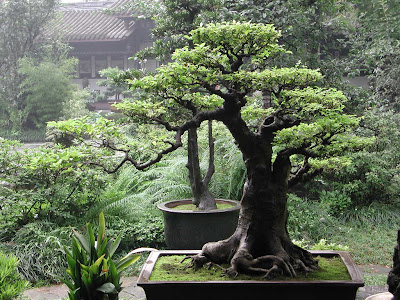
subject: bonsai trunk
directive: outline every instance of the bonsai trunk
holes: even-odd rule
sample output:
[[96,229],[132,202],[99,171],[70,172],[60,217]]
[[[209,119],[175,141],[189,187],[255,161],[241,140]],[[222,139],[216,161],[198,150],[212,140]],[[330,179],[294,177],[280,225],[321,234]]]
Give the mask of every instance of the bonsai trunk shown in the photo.
[[204,178],[202,178],[199,159],[197,128],[192,128],[188,130],[188,160],[187,167],[189,171],[189,178],[192,191],[193,195],[193,202],[199,209],[204,210],[216,209],[216,204],[214,196],[209,192],[208,185],[210,180],[215,170],[214,163],[214,144],[212,136],[212,126],[211,121],[208,123],[209,129],[209,166],[206,174]]
[[259,150],[252,150],[246,149],[246,153],[254,152],[250,156],[244,155],[247,171],[246,182],[245,182],[238,225],[234,234],[226,240],[204,244],[201,253],[191,259],[195,267],[200,267],[206,263],[210,262],[218,264],[227,263],[231,266],[226,270],[228,275],[235,276],[239,273],[258,274],[263,274],[267,277],[273,277],[279,274],[294,277],[297,272],[307,272],[317,268],[317,263],[307,251],[293,244],[289,237],[286,226],[288,217],[287,202],[288,180],[291,165],[289,157],[279,156],[275,159],[273,166],[271,166],[272,151],[267,151],[268,155],[264,152],[268,144],[260,145],[253,144]]

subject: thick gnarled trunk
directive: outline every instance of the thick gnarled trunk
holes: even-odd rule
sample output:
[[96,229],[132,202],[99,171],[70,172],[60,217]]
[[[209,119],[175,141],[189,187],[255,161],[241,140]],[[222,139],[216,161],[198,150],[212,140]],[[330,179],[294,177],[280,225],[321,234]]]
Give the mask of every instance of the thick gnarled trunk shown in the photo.
[[[208,243],[203,246],[201,254],[192,258],[192,262],[197,268],[208,262],[218,263],[229,263],[231,267],[226,270],[228,275],[235,276],[239,273],[262,274],[269,278],[279,275],[294,277],[299,272],[308,272],[318,267],[310,253],[293,244],[290,239],[286,228],[288,216],[287,203],[288,181],[291,164],[288,156],[277,156],[272,166],[272,148],[267,139],[248,138],[246,144],[239,144],[243,154],[247,170],[246,180],[241,201],[241,209],[237,229],[231,237],[222,241]],[[238,140],[246,140],[245,136],[238,136]],[[232,134],[240,135],[240,130]]]
[[276,184],[267,181],[262,185],[248,177],[246,181],[238,225],[234,234],[226,240],[208,243],[203,246],[202,253],[193,259],[194,266],[199,267],[208,262],[220,264],[225,263],[230,264],[230,268],[226,270],[229,276],[235,276],[239,273],[256,274],[264,274],[268,279],[278,275],[294,277],[299,272],[308,272],[317,267],[317,263],[313,259],[310,253],[293,244],[288,236],[286,225],[288,214],[286,206],[286,196],[280,188],[275,188]]

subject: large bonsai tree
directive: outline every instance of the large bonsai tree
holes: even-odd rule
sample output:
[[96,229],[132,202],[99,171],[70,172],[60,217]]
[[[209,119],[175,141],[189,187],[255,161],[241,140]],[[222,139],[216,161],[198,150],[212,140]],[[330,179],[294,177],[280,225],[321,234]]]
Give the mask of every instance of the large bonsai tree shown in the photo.
[[[182,134],[205,121],[214,120],[222,122],[230,132],[243,155],[247,171],[238,225],[234,234],[226,240],[205,244],[200,255],[193,258],[194,265],[200,266],[207,262],[230,263],[228,273],[247,272],[264,272],[268,277],[278,271],[294,277],[297,271],[308,271],[316,267],[316,263],[308,252],[293,244],[290,239],[286,227],[288,215],[287,206],[287,191],[293,185],[317,175],[325,167],[345,162],[342,156],[344,151],[361,145],[361,141],[347,132],[360,121],[355,117],[343,114],[345,96],[339,91],[315,86],[322,77],[318,71],[301,67],[293,68],[265,68],[268,58],[284,51],[278,44],[279,34],[272,25],[262,25],[247,23],[229,23],[217,25],[213,24],[191,31],[190,38],[195,46],[191,49],[186,47],[176,51],[173,56],[174,62],[162,66],[157,74],[129,81],[131,87],[145,90],[148,94],[145,99],[123,104],[119,107],[129,114],[145,114],[175,133],[175,142],[171,143],[170,149],[177,148],[181,143]],[[169,108],[174,109],[173,103],[182,103],[194,113],[185,120],[173,120]],[[272,105],[266,108],[264,104],[251,97],[257,90],[269,90],[273,97]]]
[[[266,67],[270,57],[286,53],[278,43],[279,34],[272,25],[244,23],[226,23],[221,24],[211,24],[191,31],[189,38],[195,47],[186,47],[175,51],[172,62],[159,68],[156,74],[127,80],[132,89],[140,89],[144,98],[118,104],[118,108],[128,115],[136,119],[144,117],[162,125],[175,138],[164,142],[164,147],[156,156],[144,161],[136,160],[128,146],[115,142],[111,143],[103,138],[104,145],[115,150],[125,151],[125,155],[117,168],[128,162],[141,170],[159,161],[165,155],[179,148],[182,144],[182,135],[189,130],[211,120],[223,123],[232,135],[235,142],[242,153],[247,171],[241,203],[241,209],[237,229],[231,237],[225,240],[206,244],[199,255],[193,257],[192,262],[197,268],[208,262],[231,264],[227,274],[234,275],[240,272],[263,272],[268,277],[281,273],[294,277],[298,271],[311,271],[317,264],[309,253],[291,242],[286,226],[288,217],[287,202],[288,189],[295,184],[313,178],[325,168],[337,167],[347,162],[342,156],[348,150],[363,146],[363,140],[351,135],[351,129],[359,124],[359,118],[343,113],[345,97],[340,91],[318,87],[318,82],[322,77],[318,71],[303,67],[285,68]],[[271,100],[267,104],[253,95],[260,90],[271,92]],[[178,110],[183,107],[192,113],[181,114]]]

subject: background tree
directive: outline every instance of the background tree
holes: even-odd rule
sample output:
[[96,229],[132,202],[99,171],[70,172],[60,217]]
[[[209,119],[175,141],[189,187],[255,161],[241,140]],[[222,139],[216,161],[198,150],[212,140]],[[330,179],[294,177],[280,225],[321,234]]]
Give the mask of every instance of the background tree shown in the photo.
[[340,58],[348,52],[348,46],[345,42],[351,28],[349,25],[348,16],[354,9],[345,1],[322,1],[318,0],[306,1],[286,1],[274,0],[265,2],[260,0],[234,1],[226,0],[224,3],[231,17],[241,20],[269,24],[274,24],[278,30],[282,31],[282,37],[280,43],[284,45],[286,49],[294,53],[280,58],[276,61],[272,59],[271,63],[283,66],[295,66],[299,61],[310,68],[319,68],[324,76],[323,81],[330,86],[338,86],[341,82],[342,74]]
[[91,102],[92,100],[90,92],[86,89],[80,89],[75,85],[75,89],[72,93],[72,96],[64,103],[62,113],[62,118],[65,119],[75,118],[87,116],[89,114],[89,110],[87,108],[87,103]]
[[155,21],[155,26],[152,30],[152,34],[154,38],[153,42],[153,46],[146,49],[138,54],[137,58],[141,59],[150,57],[158,59],[160,61],[170,61],[171,55],[176,49],[187,45],[188,41],[184,36],[201,24],[206,24],[213,21],[221,21],[221,17],[224,18],[223,12],[223,0],[217,0],[162,0],[154,1],[148,0],[142,0],[138,1],[133,1],[130,5],[133,11],[137,11],[136,17],[144,17],[151,18]]
[[[358,133],[366,137],[373,137],[374,142],[362,151],[350,154],[353,163],[340,169],[328,172],[324,175],[324,179],[329,183],[330,190],[336,193],[336,198],[340,198],[340,194],[350,199],[347,203],[343,210],[370,205],[374,203],[386,204],[396,204],[400,190],[399,155],[400,151],[399,136],[400,115],[394,112],[376,108],[365,113]],[[336,199],[331,199],[329,205],[334,206],[338,204]]]
[[353,74],[358,75],[369,75],[371,85],[374,99],[378,105],[399,110],[399,64],[400,16],[399,12],[400,6],[399,1],[389,0],[381,1],[355,1],[354,5],[356,17],[353,23],[354,29],[349,41],[352,46],[348,66]]
[[48,57],[39,61],[31,58],[23,58],[19,60],[18,73],[21,77],[21,82],[19,88],[19,94],[24,96],[24,108],[20,110],[26,116],[25,121],[28,126],[42,128],[46,127],[46,122],[58,119],[63,116],[63,111],[62,107],[72,98],[78,86],[71,81],[75,72],[75,67],[77,63],[77,59],[73,58],[64,58],[57,61]]
[[101,80],[96,83],[100,86],[105,86],[107,89],[101,97],[104,97],[105,100],[109,99],[109,97],[113,97],[115,102],[121,101],[121,94],[124,98],[131,97],[131,93],[127,84],[123,82],[116,82],[112,79],[120,75],[121,71],[118,67],[114,68],[109,68],[99,71],[101,77],[106,78]]
[[15,131],[21,130],[22,126],[25,121],[26,115],[24,112],[25,105],[23,96],[19,91],[19,86],[21,78],[17,71],[19,59],[28,56],[38,56],[41,52],[40,48],[42,44],[37,43],[36,40],[44,27],[54,16],[55,9],[59,1],[53,0],[40,0],[36,1],[22,0],[12,0],[0,3],[0,22],[2,25],[0,29],[0,71],[2,75],[0,79],[0,104],[3,109],[0,113],[0,117],[4,127],[11,128]]

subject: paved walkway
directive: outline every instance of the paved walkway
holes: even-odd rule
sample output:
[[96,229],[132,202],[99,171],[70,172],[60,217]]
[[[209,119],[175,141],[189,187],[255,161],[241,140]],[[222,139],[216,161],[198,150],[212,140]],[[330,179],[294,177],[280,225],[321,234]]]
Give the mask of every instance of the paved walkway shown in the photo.
[[[54,300],[67,299],[68,295],[68,288],[64,285],[54,285],[54,286],[36,288],[34,289],[28,290],[23,294],[30,300]],[[123,289],[120,295],[120,300],[146,300],[145,294],[142,288],[137,286],[136,282],[138,277],[127,277],[122,279],[122,283]],[[388,291],[387,286],[368,286],[359,288],[357,295],[356,300],[365,300],[368,296]],[[366,266],[362,266],[360,269],[362,273],[366,271],[371,274],[371,268],[376,270],[376,273],[385,274],[389,272],[389,268],[383,267]]]
[[[37,288],[28,290],[24,292],[24,296],[31,300],[51,300],[68,299],[68,288],[63,284],[61,285],[56,285]],[[120,300],[146,300],[145,295],[143,289],[136,285],[137,277],[127,277],[122,279],[122,285],[123,289],[119,296]]]
[[[24,296],[31,300],[54,300],[67,299],[68,295],[68,288],[64,285],[55,285],[57,286],[44,287],[32,289],[25,292]],[[120,300],[146,300],[145,295],[143,289],[137,286],[136,283],[137,278],[133,277],[123,278],[123,286],[125,287],[120,294]],[[380,293],[387,292],[387,286],[367,286],[359,289],[357,295],[356,300],[365,300],[368,296]]]

